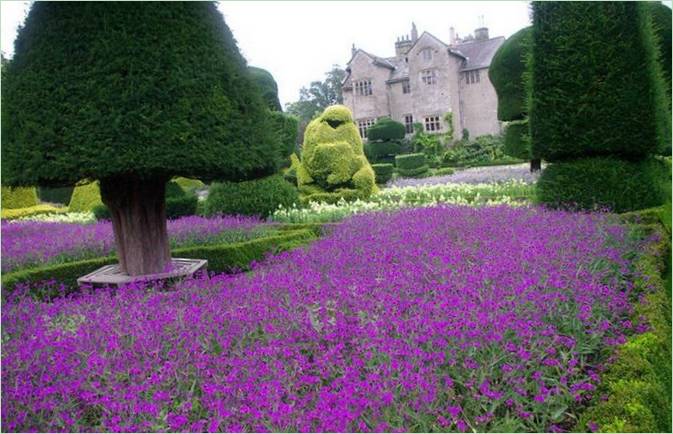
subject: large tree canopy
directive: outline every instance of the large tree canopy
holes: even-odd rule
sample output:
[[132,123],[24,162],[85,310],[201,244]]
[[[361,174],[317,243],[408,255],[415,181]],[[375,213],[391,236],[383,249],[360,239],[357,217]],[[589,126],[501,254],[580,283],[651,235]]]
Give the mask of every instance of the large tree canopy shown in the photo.
[[277,144],[269,124],[263,99],[249,74],[231,33],[213,2],[36,2],[17,36],[14,57],[6,68],[2,93],[3,183],[14,185],[69,185],[83,178],[137,177],[143,179],[173,175],[238,180],[274,173]]
[[533,27],[527,27],[515,33],[502,44],[493,57],[489,70],[489,78],[495,88],[498,98],[498,119],[504,121],[520,120],[524,118],[527,111],[527,98],[524,83],[524,74],[526,70],[526,57],[530,44],[530,39]]

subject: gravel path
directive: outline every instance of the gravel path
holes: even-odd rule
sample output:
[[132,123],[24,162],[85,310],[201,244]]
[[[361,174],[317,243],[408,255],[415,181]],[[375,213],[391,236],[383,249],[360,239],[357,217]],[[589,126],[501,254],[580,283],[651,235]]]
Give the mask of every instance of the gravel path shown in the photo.
[[521,180],[527,183],[532,183],[536,182],[541,172],[531,173],[529,163],[522,163],[522,164],[498,166],[478,167],[460,170],[457,170],[453,175],[436,176],[418,179],[410,178],[398,178],[388,182],[387,187],[399,187],[442,184],[453,183],[466,183],[471,184],[501,182],[511,180]]

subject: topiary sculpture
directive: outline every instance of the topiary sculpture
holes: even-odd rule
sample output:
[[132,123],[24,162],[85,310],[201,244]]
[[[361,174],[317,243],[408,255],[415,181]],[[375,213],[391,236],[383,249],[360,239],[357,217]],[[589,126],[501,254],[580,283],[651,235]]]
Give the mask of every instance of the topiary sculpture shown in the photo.
[[363,146],[349,109],[341,104],[327,107],[322,115],[310,122],[305,131],[301,163],[296,168],[297,181],[303,202],[313,200],[335,202],[342,198],[349,199],[364,198],[368,197],[377,190],[374,172],[363,151]]

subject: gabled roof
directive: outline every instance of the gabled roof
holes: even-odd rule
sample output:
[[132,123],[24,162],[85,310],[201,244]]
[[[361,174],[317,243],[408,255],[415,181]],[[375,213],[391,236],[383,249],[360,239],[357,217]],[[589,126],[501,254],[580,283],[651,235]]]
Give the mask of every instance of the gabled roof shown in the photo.
[[376,64],[380,66],[385,67],[392,70],[396,68],[386,59],[376,56],[369,53],[361,49],[357,49],[353,54],[351,58],[347,63],[348,66],[357,55],[360,51],[361,52],[371,58],[374,62]]
[[485,68],[489,67],[492,59],[495,53],[505,40],[504,36],[486,40],[474,40],[457,45],[452,48],[464,55],[466,59],[465,63],[461,69],[463,71]]

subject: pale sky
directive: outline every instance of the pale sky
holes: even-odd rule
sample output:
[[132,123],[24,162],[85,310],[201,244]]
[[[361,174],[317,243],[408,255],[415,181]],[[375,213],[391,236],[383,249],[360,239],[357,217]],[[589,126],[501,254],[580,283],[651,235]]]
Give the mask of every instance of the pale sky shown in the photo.
[[[410,34],[411,22],[415,22],[420,35],[425,30],[447,43],[449,39],[449,27],[453,26],[460,36],[465,36],[479,26],[481,15],[491,37],[509,36],[530,23],[528,1],[341,1],[308,2],[304,1],[224,1],[219,3],[219,8],[238,43],[239,48],[250,65],[268,69],[278,83],[280,100],[283,105],[298,99],[300,88],[315,80],[321,80],[334,63],[344,67],[350,58],[352,44],[378,56],[387,57],[394,55],[394,43],[397,37]],[[5,56],[11,57],[17,26],[23,22],[30,3],[26,1],[1,1],[0,6],[1,49]]]

